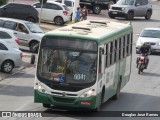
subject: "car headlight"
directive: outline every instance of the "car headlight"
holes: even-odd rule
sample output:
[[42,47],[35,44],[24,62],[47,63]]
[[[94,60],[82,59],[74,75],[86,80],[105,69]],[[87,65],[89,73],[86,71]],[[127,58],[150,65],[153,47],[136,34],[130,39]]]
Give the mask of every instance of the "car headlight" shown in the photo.
[[83,93],[80,97],[90,97],[94,95],[95,95],[95,89],[91,89]]
[[123,10],[125,10],[125,8],[120,9]]

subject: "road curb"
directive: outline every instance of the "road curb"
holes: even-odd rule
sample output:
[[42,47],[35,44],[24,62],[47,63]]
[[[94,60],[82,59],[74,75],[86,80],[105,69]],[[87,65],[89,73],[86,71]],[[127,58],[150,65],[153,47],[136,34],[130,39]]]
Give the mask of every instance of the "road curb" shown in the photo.
[[[12,72],[14,73],[6,74],[4,72],[4,76],[2,72],[2,77],[0,77],[0,81],[2,81],[10,77],[23,70],[27,68],[28,67],[32,66],[34,64],[35,60],[35,58],[33,63],[32,58],[32,57],[34,54],[23,53],[23,59],[22,57],[23,62],[21,66],[21,67],[14,71]],[[26,58],[30,57],[30,59],[28,59]]]
[[31,65],[29,64],[26,65],[19,69],[15,72],[11,74],[9,74],[4,77],[0,78],[0,82],[10,77],[11,76],[12,76],[21,71],[25,69]]

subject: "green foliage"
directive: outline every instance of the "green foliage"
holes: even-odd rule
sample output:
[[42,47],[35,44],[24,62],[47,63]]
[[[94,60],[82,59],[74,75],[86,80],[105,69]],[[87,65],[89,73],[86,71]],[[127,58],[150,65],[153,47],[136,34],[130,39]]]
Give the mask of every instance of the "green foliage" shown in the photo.
[[6,4],[8,1],[9,0],[0,0],[0,5]]

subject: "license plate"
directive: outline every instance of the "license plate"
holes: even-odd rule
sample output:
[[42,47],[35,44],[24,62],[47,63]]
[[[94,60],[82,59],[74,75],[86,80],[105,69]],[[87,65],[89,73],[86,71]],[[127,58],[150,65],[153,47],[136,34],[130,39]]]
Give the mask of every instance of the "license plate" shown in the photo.
[[117,14],[117,12],[112,12],[112,14]]

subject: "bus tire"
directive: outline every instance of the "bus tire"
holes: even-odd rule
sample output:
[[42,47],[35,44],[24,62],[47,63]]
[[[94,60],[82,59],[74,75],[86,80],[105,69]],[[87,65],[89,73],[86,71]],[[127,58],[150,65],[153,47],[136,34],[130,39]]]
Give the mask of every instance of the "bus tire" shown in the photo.
[[29,44],[30,50],[32,53],[38,53],[39,45],[37,44],[40,44],[36,41],[33,41]]
[[114,100],[118,100],[120,95],[121,82],[122,81],[120,81],[117,87],[116,94],[111,98]]
[[33,53],[31,56],[30,64],[34,64],[35,62],[35,55]]
[[48,104],[43,103],[43,107],[48,108],[52,107],[50,106],[52,105]]

